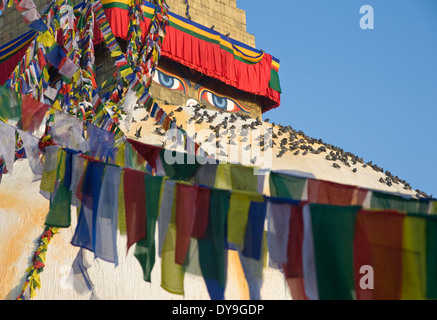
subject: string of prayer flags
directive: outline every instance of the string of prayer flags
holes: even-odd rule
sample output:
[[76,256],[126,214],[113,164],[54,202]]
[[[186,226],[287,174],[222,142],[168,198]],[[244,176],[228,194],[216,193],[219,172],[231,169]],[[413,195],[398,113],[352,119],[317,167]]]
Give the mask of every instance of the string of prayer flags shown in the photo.
[[26,271],[27,275],[21,291],[16,300],[24,300],[28,297],[29,298],[34,298],[36,295],[36,289],[41,289],[41,282],[40,275],[43,270],[45,266],[46,258],[46,254],[50,243],[54,235],[60,231],[56,228],[52,227],[46,227],[44,231],[39,240],[39,245],[33,255],[32,260],[32,264]]

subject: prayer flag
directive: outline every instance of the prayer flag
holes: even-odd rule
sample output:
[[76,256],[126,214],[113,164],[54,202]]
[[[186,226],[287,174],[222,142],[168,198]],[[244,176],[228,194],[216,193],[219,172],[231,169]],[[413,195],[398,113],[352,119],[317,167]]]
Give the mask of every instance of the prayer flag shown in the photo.
[[146,203],[145,199],[146,195],[145,182],[145,173],[127,168],[124,168],[124,186],[125,208],[126,221],[127,239],[127,251],[134,244],[146,237]]
[[316,204],[309,204],[304,207],[304,225],[303,256],[305,287],[307,296],[313,300],[350,300],[355,299],[354,294],[354,272],[353,245],[356,214],[360,208],[356,206],[352,207],[346,207]]

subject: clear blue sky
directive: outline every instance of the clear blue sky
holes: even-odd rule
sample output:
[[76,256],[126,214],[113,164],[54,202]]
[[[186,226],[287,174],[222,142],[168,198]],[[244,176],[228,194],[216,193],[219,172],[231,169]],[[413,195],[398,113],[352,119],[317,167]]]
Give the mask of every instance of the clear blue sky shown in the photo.
[[[301,130],[311,137],[321,139],[374,163],[411,184],[414,189],[420,189],[437,199],[437,0],[280,0],[272,1],[250,0],[237,0],[237,7],[246,11],[247,31],[255,36],[257,48],[265,51],[280,59],[281,65],[279,73],[283,92],[281,105],[278,109],[265,113],[264,118]],[[364,5],[371,5],[374,10],[374,30],[364,30],[360,29],[360,8]]]

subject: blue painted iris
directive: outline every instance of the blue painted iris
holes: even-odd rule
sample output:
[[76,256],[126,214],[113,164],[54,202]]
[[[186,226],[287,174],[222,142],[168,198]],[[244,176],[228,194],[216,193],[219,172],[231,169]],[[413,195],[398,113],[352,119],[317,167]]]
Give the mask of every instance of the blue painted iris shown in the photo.
[[155,73],[153,77],[153,81],[166,88],[173,90],[183,90],[185,95],[186,93],[186,86],[184,80],[174,75],[167,73],[162,70],[157,68]]
[[237,111],[249,112],[249,110],[248,110],[235,100],[218,94],[204,88],[200,90],[199,95],[199,99],[209,103],[210,104],[217,108],[225,110],[229,112],[239,112]]

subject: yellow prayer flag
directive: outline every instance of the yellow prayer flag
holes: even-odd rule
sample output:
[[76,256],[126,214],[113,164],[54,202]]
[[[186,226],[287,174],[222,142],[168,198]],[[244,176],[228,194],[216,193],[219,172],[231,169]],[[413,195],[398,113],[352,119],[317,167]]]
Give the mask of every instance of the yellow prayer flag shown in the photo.
[[56,44],[56,41],[53,35],[47,29],[47,31],[41,34],[37,37],[37,41],[40,43],[42,43],[45,47],[49,48],[55,44]]
[[62,111],[62,109],[58,100],[56,100],[53,104],[52,106],[55,110]]
[[405,216],[404,220],[403,237],[402,264],[402,289],[401,300],[426,300],[426,219],[419,217]]
[[125,235],[127,234],[126,222],[125,209],[124,185],[124,171],[122,170],[121,174],[119,190],[118,199],[118,225],[120,233],[120,234]]
[[121,50],[113,50],[115,51],[111,51],[111,57],[116,58],[123,54]]

